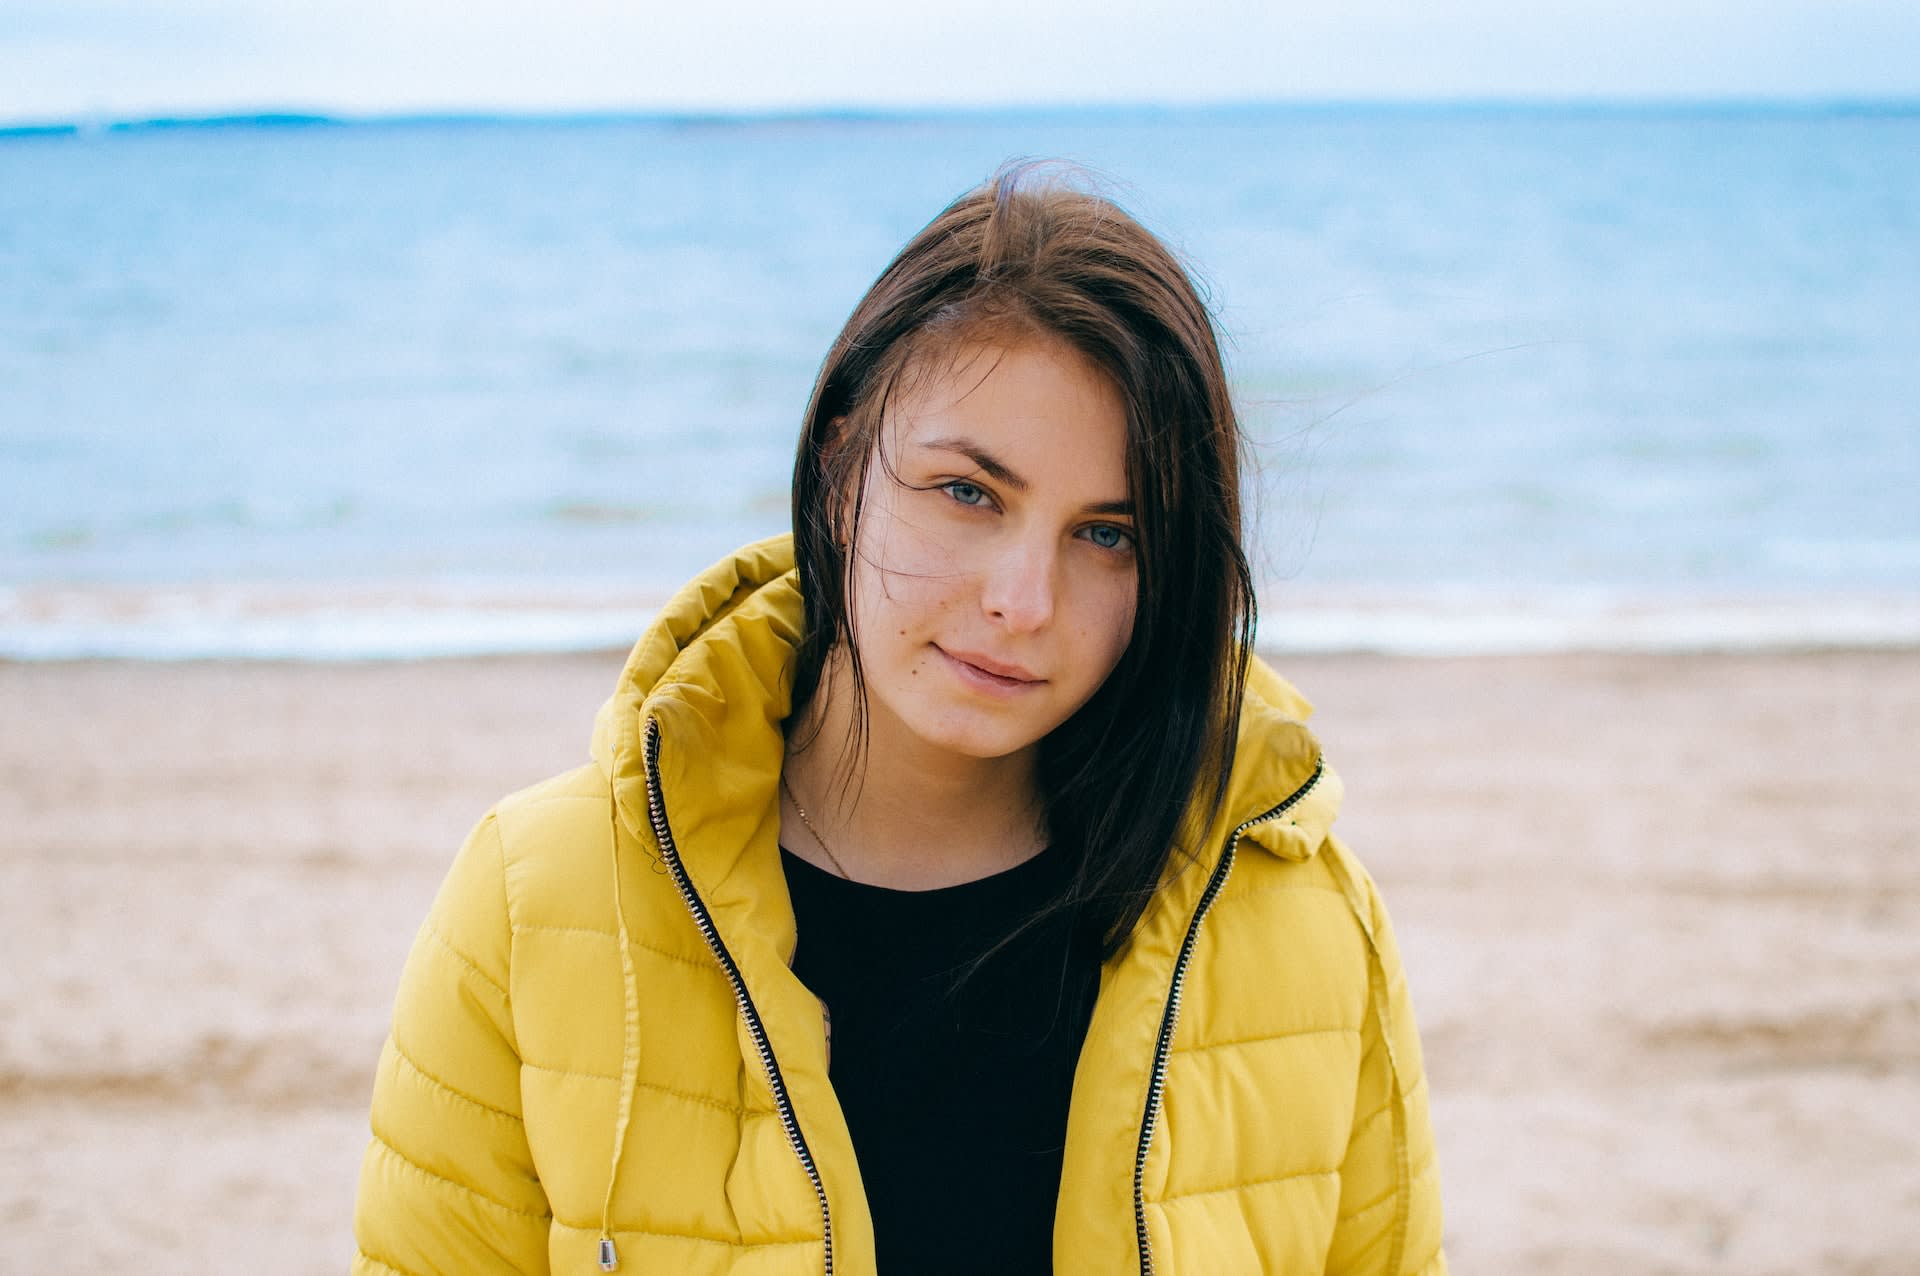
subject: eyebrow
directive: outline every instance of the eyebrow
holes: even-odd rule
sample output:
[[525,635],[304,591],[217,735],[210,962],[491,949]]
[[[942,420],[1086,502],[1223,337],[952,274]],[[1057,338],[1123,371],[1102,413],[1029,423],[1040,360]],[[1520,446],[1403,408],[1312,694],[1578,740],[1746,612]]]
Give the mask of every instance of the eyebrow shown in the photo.
[[[924,441],[921,445],[929,449],[947,451],[964,455],[989,476],[1015,491],[1026,492],[1030,484],[1003,461],[973,441],[962,437],[944,436]],[[1132,516],[1133,502],[1124,500],[1096,502],[1083,507],[1089,513]]]

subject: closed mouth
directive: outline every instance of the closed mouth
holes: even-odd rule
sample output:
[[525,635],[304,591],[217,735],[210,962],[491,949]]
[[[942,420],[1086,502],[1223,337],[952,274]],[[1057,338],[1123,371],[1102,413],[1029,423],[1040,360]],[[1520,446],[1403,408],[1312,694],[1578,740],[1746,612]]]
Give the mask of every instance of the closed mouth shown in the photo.
[[970,653],[957,653],[941,648],[936,645],[936,649],[949,659],[981,675],[1010,686],[1031,685],[1046,681],[1021,667],[999,663],[986,657]]

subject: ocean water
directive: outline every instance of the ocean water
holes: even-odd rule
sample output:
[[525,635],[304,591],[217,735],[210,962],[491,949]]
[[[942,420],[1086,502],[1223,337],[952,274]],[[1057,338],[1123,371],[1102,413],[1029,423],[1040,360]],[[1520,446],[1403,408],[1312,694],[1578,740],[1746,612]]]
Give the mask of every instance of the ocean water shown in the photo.
[[1214,299],[1250,438],[1263,644],[1292,649],[1482,650],[1920,643],[1920,111],[1893,110],[1290,108],[897,119],[473,121],[111,130],[0,138],[0,658],[248,656],[352,658],[624,645],[673,586],[739,542],[784,529],[793,440],[818,361],[852,304],[901,243],[951,198],[1010,156],[1065,156],[1105,173],[1117,198],[1187,255]]

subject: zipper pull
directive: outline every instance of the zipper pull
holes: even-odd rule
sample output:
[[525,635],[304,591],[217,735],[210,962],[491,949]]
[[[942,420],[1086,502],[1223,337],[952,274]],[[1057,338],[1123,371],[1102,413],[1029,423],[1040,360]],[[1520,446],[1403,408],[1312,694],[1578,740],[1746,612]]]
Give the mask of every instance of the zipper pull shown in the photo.
[[614,1244],[610,1237],[602,1237],[599,1241],[599,1265],[602,1271],[613,1271],[617,1269],[619,1264]]

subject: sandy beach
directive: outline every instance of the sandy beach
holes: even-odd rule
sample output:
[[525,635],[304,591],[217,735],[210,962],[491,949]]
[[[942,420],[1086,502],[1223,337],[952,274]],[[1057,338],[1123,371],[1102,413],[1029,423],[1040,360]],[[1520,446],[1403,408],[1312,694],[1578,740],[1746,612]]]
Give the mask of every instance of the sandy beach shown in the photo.
[[[1323,707],[1314,721],[1350,789],[1341,827],[1381,882],[1398,925],[1425,1037],[1457,1273],[1915,1273],[1920,1260],[1920,651],[1740,656],[1577,656],[1418,660],[1359,657],[1288,659],[1283,669]],[[403,954],[454,847],[493,798],[584,759],[591,718],[622,658],[621,654],[388,664],[0,664],[0,1271],[297,1272],[343,1271],[371,1076]]]

